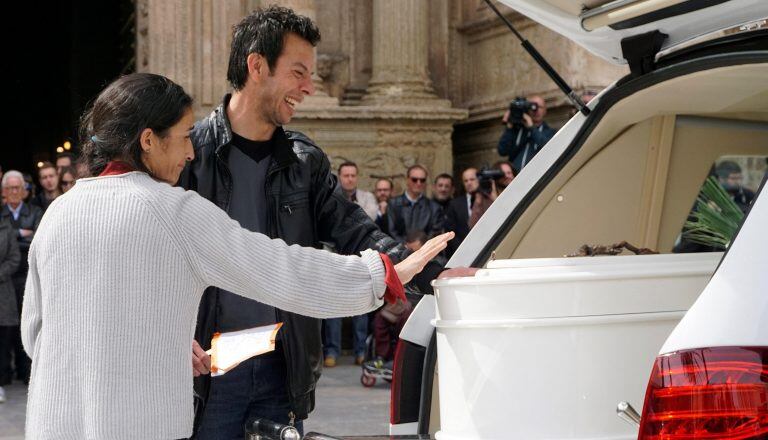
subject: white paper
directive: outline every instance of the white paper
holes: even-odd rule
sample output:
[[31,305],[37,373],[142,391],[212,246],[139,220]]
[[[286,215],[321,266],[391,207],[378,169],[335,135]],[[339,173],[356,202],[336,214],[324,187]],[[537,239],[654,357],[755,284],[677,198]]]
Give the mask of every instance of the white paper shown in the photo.
[[275,337],[282,323],[252,328],[234,332],[217,333],[211,341],[211,349],[207,351],[211,358],[211,377],[219,376],[234,368],[240,363],[254,356],[273,351],[275,347]]

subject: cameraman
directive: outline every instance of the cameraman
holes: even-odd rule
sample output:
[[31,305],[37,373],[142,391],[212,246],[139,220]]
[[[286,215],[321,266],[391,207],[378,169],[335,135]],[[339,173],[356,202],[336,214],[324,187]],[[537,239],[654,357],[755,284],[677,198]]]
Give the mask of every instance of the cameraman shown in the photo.
[[502,156],[508,156],[515,169],[519,172],[555,134],[555,130],[548,126],[544,119],[547,111],[545,102],[542,97],[535,95],[524,100],[516,99],[505,113],[502,120],[506,127],[498,145],[498,153]]

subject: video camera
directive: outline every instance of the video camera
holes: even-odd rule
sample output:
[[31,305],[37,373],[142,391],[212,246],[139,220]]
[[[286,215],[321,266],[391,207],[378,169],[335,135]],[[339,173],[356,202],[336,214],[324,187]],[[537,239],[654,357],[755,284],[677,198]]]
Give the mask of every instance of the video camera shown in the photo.
[[479,190],[485,194],[490,194],[492,190],[492,182],[505,176],[504,171],[484,166],[476,174],[479,184]]
[[523,116],[525,113],[537,111],[539,105],[535,102],[532,102],[523,97],[516,97],[510,104],[509,109],[510,115],[507,123],[523,125]]

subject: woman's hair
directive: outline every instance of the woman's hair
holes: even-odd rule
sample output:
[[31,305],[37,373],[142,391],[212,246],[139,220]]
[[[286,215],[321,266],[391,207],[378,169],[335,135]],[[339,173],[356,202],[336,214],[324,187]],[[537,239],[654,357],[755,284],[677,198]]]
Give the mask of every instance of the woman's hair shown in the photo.
[[72,188],[64,188],[65,184],[63,177],[67,174],[71,175],[74,181],[78,179],[79,177],[75,168],[71,166],[66,166],[59,169],[58,174],[58,189],[62,194]]
[[193,100],[179,85],[160,75],[145,73],[135,73],[121,77],[113,82],[102,91],[81,118],[79,131],[81,151],[81,159],[86,166],[90,175],[99,175],[111,160],[125,161],[137,170],[149,173],[141,158],[140,134],[147,128],[152,129],[156,135],[163,137],[167,135],[167,131],[181,119],[186,111],[191,107]]

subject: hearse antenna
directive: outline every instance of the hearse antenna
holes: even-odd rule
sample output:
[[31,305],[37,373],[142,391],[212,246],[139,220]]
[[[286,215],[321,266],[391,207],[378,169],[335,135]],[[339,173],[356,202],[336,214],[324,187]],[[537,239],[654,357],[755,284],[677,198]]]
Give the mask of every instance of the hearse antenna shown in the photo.
[[589,109],[580,98],[565,81],[552,67],[546,60],[529,41],[522,37],[520,33],[514,28],[512,24],[493,4],[491,0],[484,0],[488,5],[507,26],[521,42],[522,47],[524,48],[544,71],[566,95],[571,102],[580,112],[586,116],[590,113]]

